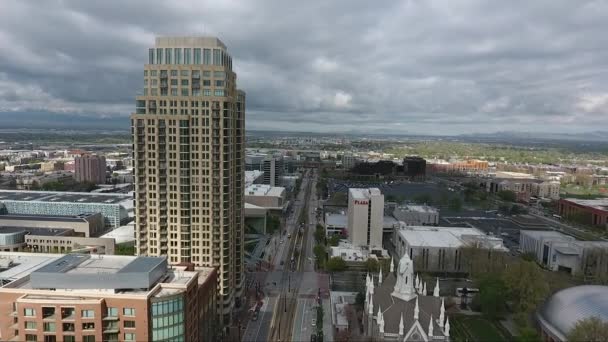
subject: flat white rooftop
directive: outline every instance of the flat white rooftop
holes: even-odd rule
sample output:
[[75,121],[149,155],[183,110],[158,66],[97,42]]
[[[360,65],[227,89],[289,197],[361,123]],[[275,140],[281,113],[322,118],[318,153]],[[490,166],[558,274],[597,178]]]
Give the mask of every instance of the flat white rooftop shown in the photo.
[[353,199],[363,200],[364,199],[369,199],[373,196],[377,196],[381,195],[381,191],[377,188],[349,188],[349,197]]
[[252,171],[245,171],[245,187],[248,187],[254,183],[256,179],[263,175],[263,172],[258,170],[254,170]]
[[428,213],[436,213],[439,211],[435,208],[430,206],[424,205],[405,205],[403,206],[398,206],[396,209],[403,211],[411,212]]
[[[408,226],[398,230],[398,234],[411,246],[416,247],[430,247],[457,248],[466,245],[475,237],[483,238],[484,241],[487,238],[492,238],[493,240],[502,241],[501,238],[491,237],[476,228],[464,227],[440,227],[418,226]],[[498,247],[502,248],[502,242]]]
[[263,184],[255,184],[248,186],[245,190],[245,195],[250,196],[263,196],[278,197],[282,197],[285,191],[285,187],[274,187],[269,185]]
[[135,241],[134,233],[135,229],[135,222],[133,221],[125,225],[119,227],[101,236],[103,238],[114,238],[116,244],[118,244]]
[[33,271],[46,265],[64,256],[60,254],[32,253],[16,252],[0,252],[0,259],[12,261],[12,266],[6,269],[2,269],[0,272],[0,280],[5,281],[13,281],[29,274]]
[[537,178],[534,175],[530,174],[517,172],[501,171],[497,171],[495,174],[495,178],[499,178],[518,179],[533,179]]
[[347,226],[348,219],[347,215],[339,214],[333,214],[327,213],[325,217],[325,222],[327,226],[337,227],[341,227],[346,228]]

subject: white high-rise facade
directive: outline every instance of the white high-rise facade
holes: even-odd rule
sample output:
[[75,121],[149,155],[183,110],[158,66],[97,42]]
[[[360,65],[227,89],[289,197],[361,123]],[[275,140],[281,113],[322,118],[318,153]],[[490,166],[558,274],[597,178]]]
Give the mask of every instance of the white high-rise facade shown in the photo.
[[371,248],[382,248],[382,238],[384,207],[384,197],[378,188],[361,189],[359,188],[350,188],[348,196],[348,221],[347,225],[349,242],[356,246],[367,246]]
[[218,271],[218,306],[224,325],[232,321],[232,312],[243,292],[244,270],[243,258],[244,232],[243,202],[244,180],[245,94],[236,88],[236,75],[232,69],[232,59],[223,43],[215,37],[157,37],[155,46],[149,49],[149,59],[143,71],[144,96],[137,96],[135,113],[131,116],[134,160],[137,254],[155,256],[167,255],[170,264],[191,263],[198,266],[216,267]]

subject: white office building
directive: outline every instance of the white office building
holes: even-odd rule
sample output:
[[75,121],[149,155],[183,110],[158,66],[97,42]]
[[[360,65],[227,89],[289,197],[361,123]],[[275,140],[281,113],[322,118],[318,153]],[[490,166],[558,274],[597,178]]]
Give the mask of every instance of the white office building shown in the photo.
[[350,188],[348,198],[348,234],[349,242],[355,246],[364,246],[382,248],[382,239],[384,208],[384,197],[378,188],[360,189],[362,188]]
[[431,272],[463,272],[467,261],[462,259],[461,247],[476,247],[504,253],[508,251],[504,246],[501,238],[488,235],[476,228],[464,227],[440,227],[418,226],[407,226],[403,224],[395,230],[393,241],[398,258],[406,254],[414,261],[420,271]]
[[[534,255],[537,262],[542,266],[553,271],[563,271],[574,275],[580,271],[584,271],[588,276],[599,271],[603,272],[606,268],[606,263],[603,256],[608,254],[608,242],[602,241],[580,241],[571,236],[566,235],[556,231],[522,230],[520,233],[520,249],[522,253],[528,253]],[[596,251],[604,251],[597,255]]]

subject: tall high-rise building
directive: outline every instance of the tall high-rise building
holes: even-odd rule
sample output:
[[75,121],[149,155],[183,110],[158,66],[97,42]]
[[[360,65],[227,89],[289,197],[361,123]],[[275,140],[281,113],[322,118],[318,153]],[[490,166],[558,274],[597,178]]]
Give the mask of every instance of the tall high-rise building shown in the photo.
[[232,60],[225,45],[215,37],[156,37],[156,45],[149,49],[149,61],[144,67],[144,93],[136,100],[136,112],[131,116],[135,171],[135,196],[137,251],[139,255],[159,256],[166,255],[171,264],[192,263],[198,266],[216,267],[218,271],[219,312],[225,325],[231,321],[233,308],[240,305],[244,282],[244,218],[243,213],[244,179],[245,93],[236,88],[236,75],[232,69]]
[[75,179],[79,182],[92,182],[98,184],[105,184],[106,178],[106,160],[104,156],[95,155],[91,154],[85,154],[75,157]]
[[275,155],[267,157],[263,160],[263,170],[264,174],[263,176],[264,180],[263,183],[273,186],[279,186],[281,182],[280,179],[284,174],[284,170],[283,157]]
[[384,196],[378,188],[349,188],[348,197],[348,212],[347,225],[349,242],[356,246],[366,246],[372,248],[382,248],[383,216],[384,218]]

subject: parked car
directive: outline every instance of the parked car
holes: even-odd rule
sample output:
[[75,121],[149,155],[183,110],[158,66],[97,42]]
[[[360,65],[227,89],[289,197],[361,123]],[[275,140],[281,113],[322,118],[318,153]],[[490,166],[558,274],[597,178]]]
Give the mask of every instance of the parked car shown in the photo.
[[316,325],[316,318],[312,318],[311,324],[314,328]]

